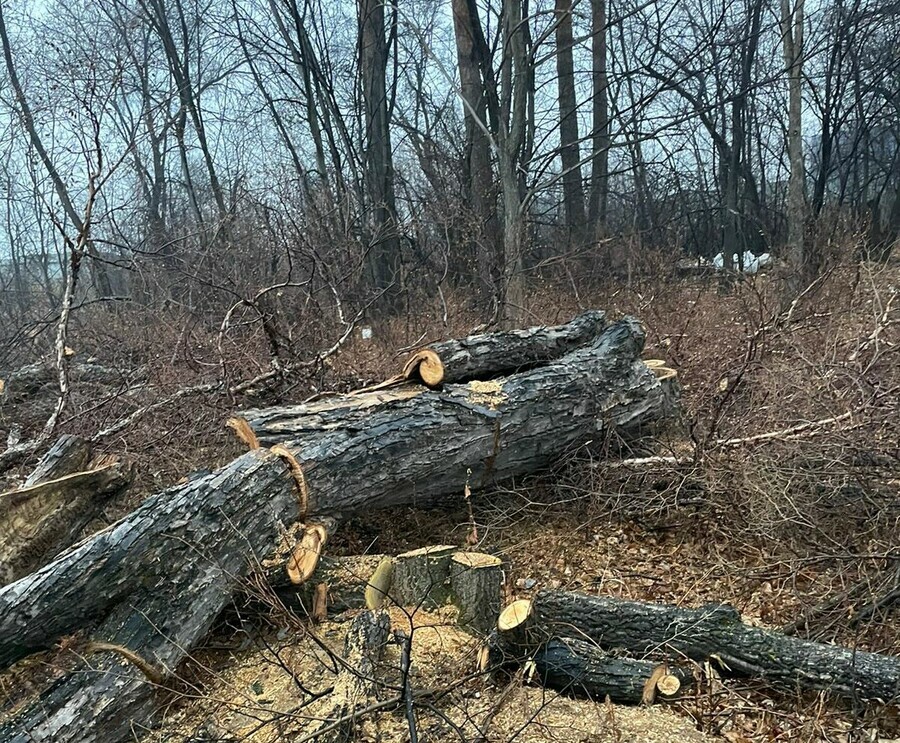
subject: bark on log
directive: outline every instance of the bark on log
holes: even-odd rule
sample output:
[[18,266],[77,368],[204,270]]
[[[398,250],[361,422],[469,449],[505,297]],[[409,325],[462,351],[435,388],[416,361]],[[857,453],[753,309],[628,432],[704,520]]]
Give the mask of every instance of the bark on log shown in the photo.
[[395,558],[392,581],[389,593],[391,600],[399,606],[415,609],[433,609],[446,604],[449,597],[449,569],[451,558],[456,550],[455,546],[439,545],[415,550],[399,555]]
[[[493,480],[535,472],[555,462],[564,453],[615,430],[629,436],[669,412],[656,377],[639,359],[644,334],[635,320],[624,320],[607,329],[592,345],[539,368],[491,382],[475,382],[438,392],[425,389],[393,391],[390,405],[374,404],[363,417],[356,411],[335,427],[331,418],[284,445],[303,468],[300,482],[295,469],[263,450],[253,451],[214,473],[147,499],[134,513],[32,574],[0,589],[0,668],[94,621],[108,617],[94,639],[128,646],[142,654],[152,653],[169,672],[198,641],[250,569],[274,551],[279,540],[276,525],[410,504],[433,506]],[[77,730],[94,730],[84,740],[119,740],[154,707],[142,677],[122,673],[121,661],[114,661],[110,670],[98,675],[77,675],[54,687],[33,709],[6,724],[4,731],[20,731],[34,725],[55,740],[76,740]],[[70,697],[79,701],[78,709],[66,706]],[[154,642],[159,627],[168,631]]]
[[210,570],[223,561],[230,563],[237,553],[240,567],[231,573],[237,581],[273,552],[278,541],[277,523],[299,521],[299,506],[295,484],[283,462],[264,451],[248,453],[216,472],[146,499],[138,509],[116,524],[75,547],[33,573],[0,589],[0,667],[5,667],[24,655],[50,646],[60,636],[71,633],[108,614],[113,607],[134,592],[151,591],[164,585],[194,564]]
[[486,636],[496,624],[500,611],[501,592],[503,577],[501,560],[491,555],[467,552],[457,552],[452,557],[449,567],[450,599],[459,611],[457,623],[465,629],[477,635]]
[[537,674],[543,685],[565,692],[579,695],[583,694],[601,702],[607,695],[614,702],[628,704],[651,704],[655,701],[667,701],[677,698],[680,692],[690,682],[691,674],[685,668],[671,669],[652,661],[613,657],[591,643],[573,638],[555,638],[544,644],[533,656]]
[[52,446],[22,488],[0,495],[0,587],[29,574],[43,565],[74,542],[89,523],[99,515],[104,505],[127,488],[132,480],[132,466],[110,458],[102,458],[91,465],[92,469],[80,471],[89,464],[90,447],[87,442],[72,436],[63,436]]
[[23,487],[28,487],[43,482],[86,470],[91,457],[91,444],[82,438],[66,434],[62,436],[52,445],[41,459],[35,469],[24,482]]
[[843,696],[869,700],[896,701],[900,692],[900,658],[801,640],[743,624],[737,611],[728,606],[714,605],[695,609],[601,597],[562,591],[546,591],[538,594],[532,605],[533,627],[547,638],[562,637],[587,639],[606,649],[621,648],[638,655],[668,651],[699,661],[711,660],[726,674],[754,676],[790,688],[825,690]]
[[[6,605],[0,613],[0,661],[4,664],[92,619],[107,615],[90,639],[128,648],[156,669],[164,683],[191,649],[204,637],[247,573],[275,548],[278,536],[273,526],[281,518],[298,518],[298,502],[294,484],[281,460],[261,452],[251,452],[213,474],[149,499],[129,517],[32,575],[0,590],[0,600]],[[116,653],[88,656],[89,669],[66,676],[20,713],[0,725],[0,740],[5,742],[108,743],[133,739],[154,718],[157,688],[139,668]]]
[[[282,570],[266,571],[266,585],[273,589],[284,606],[303,616],[313,617],[317,602],[316,594],[322,584],[326,587],[326,604],[329,615],[352,609],[377,608],[393,603],[410,608],[435,608],[450,603],[457,607],[459,625],[476,634],[485,635],[493,628],[499,615],[502,580],[501,560],[488,554],[456,551],[453,547],[434,547],[407,553],[392,559],[381,555],[335,557],[323,556],[311,580],[299,586],[291,584]],[[377,591],[373,591],[376,571],[389,559],[393,568],[385,585],[378,579]],[[367,588],[369,593],[383,593],[387,598],[379,606],[373,607],[367,599]]]
[[345,643],[343,656],[345,661],[337,677],[332,694],[333,704],[315,738],[318,743],[341,743],[355,739],[354,731],[358,723],[358,714],[375,701],[382,655],[390,633],[390,620],[387,612],[366,610],[357,615],[351,623]]
[[[0,376],[0,403],[17,404],[28,398],[44,394],[48,389],[58,384],[58,371],[55,362],[37,362],[6,373]],[[106,367],[94,362],[81,362],[68,365],[72,382],[86,383],[112,384],[122,381],[124,374],[120,371]]]
[[[307,427],[302,438],[286,444],[302,464],[308,493],[306,516],[345,515],[404,504],[431,506],[445,504],[449,494],[461,496],[467,483],[476,488],[491,481],[536,472],[591,439],[601,438],[612,429],[630,435],[669,412],[656,377],[638,358],[644,334],[635,320],[624,320],[608,328],[593,346],[580,350],[546,366],[496,382],[452,387],[442,392],[420,389],[403,391],[404,399],[375,409],[363,422]],[[180,538],[192,543],[195,522],[211,530],[230,531],[244,523],[260,501],[270,501],[265,538],[247,547],[267,556],[276,540],[275,523],[293,524],[302,518],[297,496],[279,509],[280,495],[298,487],[285,464],[270,456],[261,463],[258,455],[242,457],[219,471],[147,499],[140,508],[109,531],[100,534],[34,574],[0,589],[0,667],[83,626],[138,586],[151,583],[178,566],[169,552]]]
[[[523,371],[543,362],[555,359],[592,342],[607,326],[606,313],[593,310],[580,313],[568,323],[556,326],[539,326],[526,329],[481,334],[431,344],[410,355],[403,370],[405,379],[416,379],[431,387],[444,383],[456,383],[477,379],[487,379],[500,375]],[[423,351],[429,352],[437,357],[438,366],[434,367],[431,359]]]
[[434,507],[454,494],[461,499],[466,483],[474,490],[494,481],[540,471],[580,446],[614,432],[626,438],[640,434],[672,413],[667,397],[652,371],[638,360],[645,336],[637,321],[628,318],[609,327],[593,344],[533,370],[490,381],[447,386],[441,391],[409,387],[318,401],[311,404],[245,412],[248,422],[262,444],[286,443],[301,465],[309,495],[309,514],[337,516],[405,504]]

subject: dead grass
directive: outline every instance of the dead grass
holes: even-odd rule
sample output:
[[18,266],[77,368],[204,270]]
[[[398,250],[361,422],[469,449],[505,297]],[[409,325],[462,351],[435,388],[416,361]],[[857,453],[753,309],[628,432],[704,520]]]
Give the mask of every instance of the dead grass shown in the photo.
[[[802,635],[900,655],[900,622],[889,606],[864,614],[866,605],[900,585],[900,557],[896,537],[900,511],[900,306],[900,265],[885,267],[838,265],[792,309],[781,307],[777,280],[761,274],[723,291],[710,282],[645,280],[583,289],[578,297],[564,287],[548,286],[532,295],[528,310],[534,322],[563,322],[584,306],[639,316],[647,330],[646,357],[663,358],[680,373],[685,411],[683,425],[654,435],[646,451],[620,451],[614,441],[573,454],[552,473],[474,497],[473,506],[482,548],[507,561],[507,599],[520,598],[539,588],[559,586],[603,594],[692,605],[727,601],[749,622],[776,629],[810,615],[794,629]],[[900,735],[895,709],[847,707],[825,697],[791,695],[748,683],[704,677],[697,693],[672,709],[629,710],[586,700],[568,700],[516,683],[508,689],[477,678],[463,680],[472,665],[472,645],[442,618],[420,614],[415,621],[439,627],[415,630],[416,688],[453,688],[437,710],[476,738],[475,724],[493,710],[486,740],[648,741],[721,739],[733,741],[884,741]],[[358,388],[394,375],[403,363],[396,350],[472,331],[481,319],[448,291],[446,322],[439,305],[384,323],[373,323],[370,341],[355,333],[340,353],[256,397],[198,396],[165,408],[105,442],[104,448],[137,458],[142,478],[119,512],[194,469],[215,467],[242,450],[222,424],[235,407],[301,400],[320,391]],[[247,635],[221,634],[200,654],[205,668],[189,671],[193,691],[173,705],[157,740],[186,740],[204,727],[245,740],[286,740],[308,728],[314,709],[291,712],[312,690],[327,687],[327,658],[295,627],[271,627],[260,617]],[[105,403],[93,391],[76,389],[65,431],[91,433],[148,401],[224,371],[230,381],[254,376],[268,364],[266,341],[252,324],[218,343],[219,329],[181,317],[142,325],[124,313],[111,322],[104,316],[82,319],[80,352],[128,370],[145,367],[143,388],[107,390]],[[398,552],[435,543],[464,544],[471,518],[461,492],[457,507],[436,513],[406,511],[347,524],[328,548],[334,553]],[[295,358],[307,357],[340,337],[341,326],[322,322],[286,326]],[[606,456],[674,453],[691,463],[625,472],[604,466]],[[401,713],[389,712],[367,722],[362,739],[403,740],[405,724]],[[731,447],[717,444],[850,414],[838,423]],[[460,740],[443,718],[425,707],[419,721],[431,740]],[[339,647],[344,624],[334,620],[314,630],[329,648]]]

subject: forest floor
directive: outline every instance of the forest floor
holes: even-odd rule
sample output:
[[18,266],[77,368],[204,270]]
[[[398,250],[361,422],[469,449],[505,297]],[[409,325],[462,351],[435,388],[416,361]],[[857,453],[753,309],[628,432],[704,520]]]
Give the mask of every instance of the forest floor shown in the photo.
[[[619,452],[611,441],[576,451],[552,472],[475,495],[470,513],[461,493],[458,505],[440,513],[405,510],[349,522],[328,546],[329,554],[397,553],[433,544],[472,544],[505,560],[505,602],[548,586],[689,606],[723,602],[735,606],[747,623],[777,629],[793,623],[797,636],[900,655],[900,617],[888,605],[866,608],[900,584],[900,550],[895,533],[900,516],[900,356],[900,320],[894,298],[900,290],[900,266],[837,269],[793,307],[781,307],[765,276],[743,282],[725,294],[709,282],[619,288],[561,301],[558,292],[532,298],[533,322],[565,322],[581,305],[639,316],[649,333],[645,358],[663,358],[678,370],[683,389],[684,420],[640,451]],[[475,672],[478,641],[458,631],[447,612],[405,614],[393,609],[394,626],[412,631],[412,688],[423,695],[416,722],[421,741],[790,741],[900,741],[897,707],[855,704],[820,694],[801,694],[748,680],[720,679],[710,668],[696,668],[697,683],[689,693],[667,705],[633,708],[546,691],[522,678],[487,678]],[[167,706],[163,726],[151,733],[151,741],[304,741],[327,699],[300,706],[333,684],[334,673],[323,647],[339,651],[349,615],[337,615],[316,626],[273,605],[247,609],[223,621],[181,674],[183,684]],[[165,409],[127,435],[128,449],[140,453],[140,486],[117,509],[126,512],[142,496],[190,471],[226,461],[240,450],[220,427],[234,400],[205,400]],[[461,310],[442,323],[435,319],[373,328],[373,341],[354,338],[315,380],[298,384],[280,399],[301,400],[322,388],[351,389],[387,377],[397,368],[396,349],[411,345],[424,333],[429,340],[466,333],[478,322]],[[367,714],[358,727],[359,740],[404,741],[411,735],[402,709]],[[685,455],[689,463],[634,471],[607,467],[609,459],[649,453]],[[10,675],[0,675],[0,698],[17,699]],[[72,428],[100,426],[98,418],[86,412]],[[50,668],[62,650],[36,661]],[[386,663],[396,665],[396,648],[389,648]]]

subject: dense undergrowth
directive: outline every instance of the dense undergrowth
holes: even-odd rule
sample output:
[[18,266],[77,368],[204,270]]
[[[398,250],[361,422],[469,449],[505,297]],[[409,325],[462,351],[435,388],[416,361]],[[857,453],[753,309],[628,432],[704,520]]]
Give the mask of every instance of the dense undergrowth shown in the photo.
[[[481,549],[502,554],[509,564],[509,597],[527,594],[532,586],[564,586],[638,598],[695,604],[721,600],[735,605],[747,620],[807,637],[900,654],[900,625],[892,606],[900,590],[900,550],[896,538],[900,507],[900,266],[846,262],[835,264],[791,304],[786,302],[776,272],[723,283],[718,277],[677,278],[674,271],[637,273],[629,279],[581,287],[551,282],[533,287],[523,312],[526,324],[563,322],[585,307],[638,316],[647,330],[646,358],[663,358],[679,372],[684,410],[682,420],[637,449],[624,450],[615,440],[595,442],[567,458],[553,471],[476,496],[472,515],[463,507],[440,513],[379,514],[348,524],[330,548],[337,552],[396,552],[433,542],[463,541],[475,525]],[[351,325],[288,303],[273,308],[280,364],[292,369],[283,379],[231,393],[227,388],[271,369],[273,337],[251,316],[235,312],[230,325],[173,306],[158,314],[128,304],[112,312],[102,306],[84,308],[76,317],[70,335],[77,359],[94,359],[121,372],[121,383],[100,390],[79,385],[77,377],[60,430],[92,436],[144,407],[196,384],[227,380],[213,389],[184,395],[151,410],[98,443],[104,449],[131,457],[138,463],[139,481],[109,517],[128,511],[141,498],[195,470],[215,467],[241,451],[222,423],[239,407],[302,400],[322,391],[354,389],[397,373],[403,350],[440,338],[468,334],[485,320],[460,289],[438,298],[423,298],[386,321],[364,316]],[[681,702],[681,711],[698,729],[734,740],[884,740],[898,735],[892,711],[774,692],[756,684],[723,684],[707,678],[701,694]],[[42,401],[0,408],[0,429],[25,420],[25,436],[44,421]],[[16,351],[16,363],[30,362],[48,350],[39,333],[30,348]],[[617,459],[653,455],[669,458],[643,467],[616,467]]]

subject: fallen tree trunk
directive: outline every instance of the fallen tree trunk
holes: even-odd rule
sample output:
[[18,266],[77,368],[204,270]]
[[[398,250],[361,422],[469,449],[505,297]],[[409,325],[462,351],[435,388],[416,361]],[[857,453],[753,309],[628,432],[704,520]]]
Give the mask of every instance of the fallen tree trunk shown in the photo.
[[461,499],[465,485],[474,490],[494,481],[536,472],[555,464],[561,456],[613,432],[624,438],[637,436],[672,413],[671,403],[656,377],[639,359],[644,337],[638,322],[628,318],[609,327],[592,345],[527,372],[485,382],[475,381],[437,391],[410,386],[318,401],[308,404],[245,412],[246,424],[261,445],[286,444],[302,469],[310,514],[339,517],[373,508],[386,508],[402,504],[433,507],[455,496]]
[[526,329],[479,334],[432,344],[411,354],[404,367],[401,377],[420,381],[431,387],[444,383],[456,383],[477,379],[483,380],[499,375],[523,371],[541,363],[558,358],[595,340],[608,324],[605,312],[593,310],[580,313],[568,323],[556,326],[539,326]]
[[[0,402],[12,404],[19,403],[28,398],[39,396],[58,384],[58,371],[56,362],[47,361],[30,364],[0,376]],[[94,362],[78,362],[69,364],[69,373],[72,380],[81,383],[106,384],[114,384],[122,381],[125,376],[122,371],[111,369]]]
[[651,661],[613,657],[593,644],[573,638],[555,638],[544,644],[533,655],[536,674],[543,685],[567,693],[587,696],[600,702],[608,696],[612,702],[627,704],[651,704],[657,701],[669,701],[675,699],[692,678],[690,672],[684,668],[670,669],[665,665]]
[[528,637],[526,643],[537,647],[550,638],[572,638],[588,640],[605,649],[623,649],[636,655],[667,654],[714,663],[723,673],[759,677],[785,687],[827,691],[843,696],[869,700],[896,701],[900,692],[900,658],[801,640],[743,624],[736,610],[726,605],[715,605],[694,609],[558,591],[544,591],[517,611],[517,617],[505,631]]
[[103,457],[89,464],[90,444],[74,436],[63,436],[51,447],[21,488],[0,495],[0,586],[30,574],[74,542],[86,526],[101,513],[103,506],[129,486],[132,479],[132,467],[111,457]]
[[0,616],[0,657],[4,664],[89,621],[104,617],[85,650],[85,669],[66,676],[18,714],[0,725],[0,741],[9,742],[98,743],[131,740],[153,719],[159,688],[174,679],[178,665],[206,634],[246,575],[277,542],[274,525],[279,519],[298,517],[298,502],[294,484],[281,460],[261,453],[249,453],[216,472],[148,500],[127,519],[81,545],[33,575],[0,589],[0,600],[7,604]]
[[[280,446],[278,458],[257,449],[215,472],[147,499],[134,513],[33,574],[0,589],[0,668],[90,623],[109,617],[92,636],[96,642],[124,645],[141,654],[154,653],[165,680],[206,631],[243,578],[279,547],[278,524],[306,523],[302,536],[322,532],[315,549],[320,549],[331,519],[401,505],[437,506],[496,479],[537,472],[578,447],[614,432],[632,436],[670,412],[655,375],[639,360],[644,334],[635,320],[624,320],[607,329],[596,342],[545,366],[493,382],[448,387],[440,392],[424,389],[389,391],[390,405],[372,404],[368,415],[352,417],[350,424],[314,426]],[[58,730],[90,727],[97,735],[84,740],[119,740],[154,707],[141,676],[123,674],[117,661],[103,674],[76,674],[55,687],[29,710],[9,722],[2,730],[19,731],[34,723],[68,741]],[[59,691],[63,684],[78,706],[67,707]]]
[[178,540],[195,543],[194,525],[223,530],[239,529],[261,500],[280,503],[279,494],[293,490],[299,476],[299,495],[286,508],[267,511],[266,538],[245,545],[258,555],[269,556],[279,541],[275,525],[331,516],[341,517],[399,505],[437,506],[456,494],[461,502],[466,484],[474,489],[494,480],[532,473],[553,464],[560,456],[609,433],[634,434],[669,412],[659,385],[652,372],[638,360],[644,335],[635,320],[624,320],[607,329],[597,342],[546,366],[484,385],[452,386],[442,392],[423,389],[407,390],[387,406],[376,406],[366,419],[338,427],[329,423],[305,428],[303,438],[287,443],[285,451],[303,465],[289,469],[274,457],[245,456],[216,472],[150,498],[124,520],[34,574],[0,589],[0,668],[82,626],[139,585],[152,585],[187,556]]

